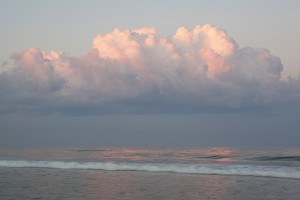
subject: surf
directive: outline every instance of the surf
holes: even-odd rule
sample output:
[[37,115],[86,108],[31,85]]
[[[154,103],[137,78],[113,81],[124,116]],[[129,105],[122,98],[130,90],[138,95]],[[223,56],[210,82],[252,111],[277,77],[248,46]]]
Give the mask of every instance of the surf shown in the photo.
[[119,171],[137,171],[160,172],[170,172],[174,173],[195,174],[218,175],[230,175],[247,176],[270,177],[287,178],[300,179],[300,167],[290,166],[285,166],[241,165],[210,164],[191,164],[169,163],[121,163],[99,162],[74,162],[52,161],[39,161],[17,160],[0,160],[0,167],[23,168],[44,168],[61,169],[96,170]]

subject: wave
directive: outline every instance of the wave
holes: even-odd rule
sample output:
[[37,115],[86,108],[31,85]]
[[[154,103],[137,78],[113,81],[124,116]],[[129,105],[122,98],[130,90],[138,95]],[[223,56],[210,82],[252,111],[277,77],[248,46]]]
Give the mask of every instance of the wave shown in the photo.
[[196,164],[154,163],[117,163],[95,162],[73,162],[51,161],[36,161],[14,160],[0,160],[0,167],[39,168],[45,168],[68,169],[81,169],[98,170],[121,171],[138,171],[161,172],[170,172],[181,173],[196,174],[219,175],[229,175],[252,176],[270,177],[289,178],[300,179],[300,167],[274,166],[241,165],[232,165],[210,164]]
[[249,159],[249,160],[260,161],[300,161],[300,156],[260,156],[262,157],[257,157]]

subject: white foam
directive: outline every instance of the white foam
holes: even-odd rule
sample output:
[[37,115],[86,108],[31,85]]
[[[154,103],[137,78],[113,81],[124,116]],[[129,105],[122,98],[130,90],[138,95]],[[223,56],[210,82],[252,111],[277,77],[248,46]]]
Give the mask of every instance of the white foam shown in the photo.
[[51,161],[35,161],[13,160],[0,160],[0,167],[13,167],[42,168],[46,168],[69,169],[82,169],[105,170],[117,170],[121,171],[126,170],[160,172],[190,173],[201,174],[231,175],[255,176],[274,177],[287,178],[291,178],[300,179],[300,167],[282,166],[268,166],[246,165],[231,165],[209,164],[180,164],[174,163],[170,164],[156,163],[116,163],[94,162],[73,162]]

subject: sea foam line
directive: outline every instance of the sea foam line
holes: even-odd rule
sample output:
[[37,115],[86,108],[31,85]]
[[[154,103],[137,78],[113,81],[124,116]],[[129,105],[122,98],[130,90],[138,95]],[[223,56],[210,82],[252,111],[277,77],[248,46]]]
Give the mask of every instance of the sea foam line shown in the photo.
[[45,168],[68,169],[83,169],[98,170],[121,171],[138,171],[161,172],[168,172],[196,174],[204,174],[227,175],[254,176],[270,177],[289,178],[300,179],[300,167],[282,166],[268,166],[246,165],[232,165],[210,164],[198,164],[158,163],[118,163],[96,162],[73,162],[51,161],[36,161],[14,160],[0,160],[0,167],[16,167],[20,168],[24,167],[29,168]]

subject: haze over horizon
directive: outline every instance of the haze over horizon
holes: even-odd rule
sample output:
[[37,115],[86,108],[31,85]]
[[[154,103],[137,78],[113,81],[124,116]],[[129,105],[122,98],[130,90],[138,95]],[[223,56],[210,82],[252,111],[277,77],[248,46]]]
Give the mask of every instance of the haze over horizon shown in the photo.
[[2,1],[0,23],[5,29],[0,31],[1,50],[0,55],[0,147],[69,146],[156,146],[165,147],[212,146],[255,147],[299,147],[300,133],[300,85],[298,48],[300,27],[295,26],[300,16],[296,8],[300,8],[300,1],[257,1],[217,3],[206,1],[166,1],[161,3],[149,2],[129,1],[120,8],[111,3],[100,1],[74,2],[70,8],[67,3],[27,1],[25,2],[11,1]]

